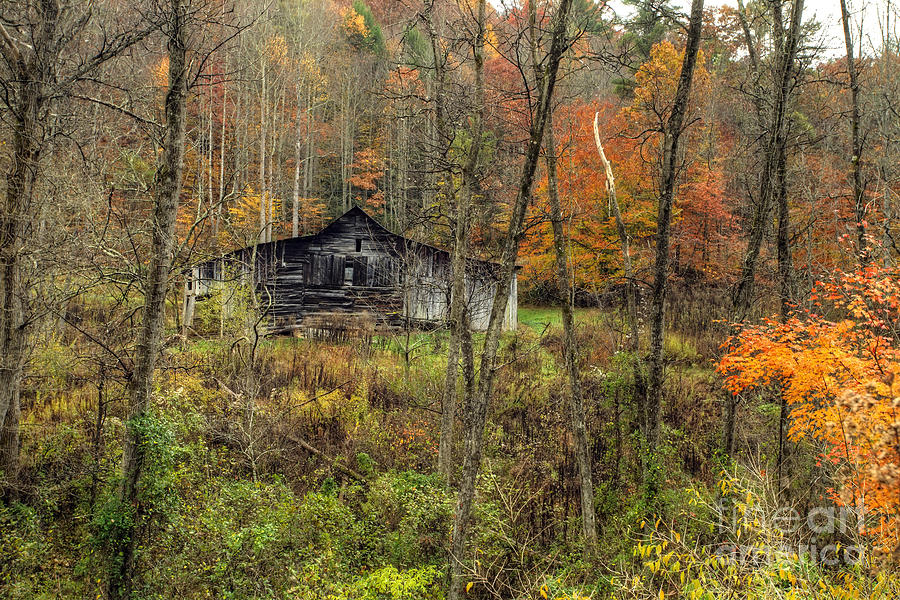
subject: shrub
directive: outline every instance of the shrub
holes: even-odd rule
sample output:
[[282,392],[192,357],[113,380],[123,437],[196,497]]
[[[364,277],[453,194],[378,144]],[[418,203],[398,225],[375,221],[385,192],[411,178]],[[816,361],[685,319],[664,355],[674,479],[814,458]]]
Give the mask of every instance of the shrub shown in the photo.
[[406,567],[423,564],[439,564],[445,560],[445,545],[451,525],[453,505],[453,498],[437,474],[426,475],[410,471],[385,473],[372,484],[364,509],[368,520],[384,530],[376,554],[381,555],[396,565]]
[[[761,600],[817,597],[851,599],[860,598],[882,599],[895,598],[900,590],[897,580],[884,575],[873,577],[866,574],[866,563],[829,565],[824,562],[824,549],[785,526],[784,506],[777,501],[773,486],[764,475],[739,471],[722,473],[715,500],[705,491],[693,488],[683,490],[689,502],[679,515],[641,522],[633,550],[634,561],[623,565],[613,580],[616,598],[643,599],[674,597],[702,600],[733,597]],[[830,545],[830,551],[841,553],[841,544]]]

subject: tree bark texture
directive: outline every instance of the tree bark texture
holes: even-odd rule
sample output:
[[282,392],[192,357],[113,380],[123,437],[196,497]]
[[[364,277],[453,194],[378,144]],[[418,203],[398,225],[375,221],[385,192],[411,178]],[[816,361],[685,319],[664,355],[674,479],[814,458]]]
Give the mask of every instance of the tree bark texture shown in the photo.
[[40,162],[48,130],[46,122],[47,86],[56,83],[60,48],[58,43],[60,10],[57,0],[43,0],[35,4],[36,24],[32,26],[30,45],[16,43],[0,22],[0,51],[13,78],[7,86],[3,102],[9,110],[5,119],[10,126],[12,141],[9,167],[6,176],[6,190],[0,210],[0,469],[8,480],[15,479],[18,472],[19,424],[21,384],[27,356],[28,316],[28,300],[31,293],[25,258],[36,212],[35,186],[40,172]]
[[[499,278],[481,356],[478,382],[473,394],[467,397],[464,421],[465,430],[463,463],[451,542],[451,576],[448,600],[459,600],[463,594],[464,576],[463,564],[476,483],[483,452],[484,430],[494,378],[499,340],[511,283],[515,272],[517,251],[523,234],[524,220],[529,203],[547,119],[561,59],[568,47],[566,32],[572,0],[561,0],[556,11],[551,44],[531,125],[527,149],[500,260]],[[484,0],[481,0],[479,11],[479,38],[484,40]]]
[[[803,0],[797,0],[793,3],[790,29],[786,40],[784,36],[781,12],[781,0],[773,2],[775,39],[775,46],[778,53],[771,115],[764,148],[764,163],[759,192],[751,226],[751,231],[738,282],[732,300],[734,319],[740,322],[747,318],[753,300],[755,275],[763,240],[768,226],[773,198],[778,199],[778,175],[786,158],[787,106],[791,93],[802,19]],[[748,47],[753,42],[748,39]]]
[[851,127],[851,144],[852,148],[851,167],[852,188],[856,231],[857,237],[857,250],[860,263],[865,265],[869,260],[869,254],[867,249],[866,226],[865,183],[862,176],[862,161],[863,145],[860,133],[860,119],[858,69],[854,55],[854,47],[850,29],[850,14],[846,0],[840,0],[842,23],[845,45],[849,82],[851,109],[850,121]]
[[170,0],[165,28],[168,37],[169,75],[168,88],[164,104],[165,128],[162,152],[157,168],[152,221],[152,241],[149,267],[144,285],[144,302],[141,325],[138,332],[133,371],[127,389],[130,400],[129,417],[123,453],[120,504],[132,511],[133,520],[120,541],[123,554],[108,582],[108,594],[114,600],[129,598],[135,573],[135,552],[141,525],[140,479],[144,463],[144,442],[138,422],[148,413],[155,370],[161,348],[165,317],[165,305],[173,256],[177,210],[182,186],[185,134],[185,110],[188,81],[187,51],[189,7],[181,0]]
[[665,304],[670,252],[669,244],[676,175],[678,168],[678,151],[700,42],[704,0],[693,0],[682,67],[670,116],[664,126],[662,145],[663,150],[657,225],[654,277],[650,301],[650,343],[648,393],[645,412],[646,422],[644,460],[644,478],[647,497],[654,502],[660,483],[659,445],[660,411],[663,377],[663,349]]
[[593,555],[597,545],[597,531],[591,459],[578,361],[578,350],[573,311],[572,277],[568,266],[558,186],[556,147],[553,131],[552,114],[548,114],[545,137],[545,149],[552,228],[564,338],[563,351],[569,388],[569,409],[575,456],[579,471],[580,484],[582,527],[588,557]]

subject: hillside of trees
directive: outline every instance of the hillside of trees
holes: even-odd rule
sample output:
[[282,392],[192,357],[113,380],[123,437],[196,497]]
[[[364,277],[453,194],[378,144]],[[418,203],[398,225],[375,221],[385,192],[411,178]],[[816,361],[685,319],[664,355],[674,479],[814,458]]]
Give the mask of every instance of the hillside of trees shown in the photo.
[[[4,0],[0,16],[0,598],[437,600],[738,599],[900,599],[900,12],[892,0],[737,0],[727,5],[650,0]],[[183,318],[190,267],[238,248],[312,234],[357,205],[391,231],[450,252],[447,317],[439,328],[359,326],[351,335],[285,334],[266,316],[272,298],[242,279],[198,300],[192,322]],[[471,331],[466,297],[467,256],[494,262],[498,283],[486,331]],[[512,279],[518,286],[518,329],[502,329]],[[833,23],[814,18],[820,4],[833,4]]]

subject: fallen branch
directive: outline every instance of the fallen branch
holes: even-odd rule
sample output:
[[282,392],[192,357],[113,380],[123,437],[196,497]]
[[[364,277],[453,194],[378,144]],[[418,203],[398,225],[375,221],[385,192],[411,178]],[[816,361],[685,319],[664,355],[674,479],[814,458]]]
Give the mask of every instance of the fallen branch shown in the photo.
[[288,439],[297,444],[309,452],[329,462],[335,468],[355,479],[366,484],[368,481],[363,475],[348,467],[338,463],[336,458],[330,457],[321,451],[312,446],[304,440],[289,434]]

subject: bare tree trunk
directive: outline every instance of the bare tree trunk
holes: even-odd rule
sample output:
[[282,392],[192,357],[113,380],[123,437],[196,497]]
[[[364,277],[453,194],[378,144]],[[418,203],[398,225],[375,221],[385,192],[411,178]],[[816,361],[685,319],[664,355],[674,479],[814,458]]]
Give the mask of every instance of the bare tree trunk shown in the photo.
[[852,147],[851,170],[853,185],[853,197],[858,256],[861,264],[869,262],[869,253],[867,249],[866,228],[865,184],[862,177],[862,160],[863,146],[860,134],[860,119],[858,69],[854,55],[854,48],[850,28],[850,16],[846,0],[840,0],[841,14],[846,53],[846,59],[850,86],[851,114],[851,143]]
[[348,75],[347,80],[341,83],[340,114],[340,135],[342,207],[343,211],[349,210],[352,205],[351,189],[349,181],[352,175],[353,151],[352,127],[350,111],[350,98],[352,82]]
[[734,451],[734,442],[735,422],[737,409],[738,399],[734,394],[727,390],[725,391],[724,422],[722,437],[722,450],[726,456],[732,456]]
[[[763,92],[760,82],[761,75],[759,58],[746,15],[746,10],[743,0],[737,0],[738,9],[737,13],[740,21],[750,61],[750,65],[753,70],[753,91],[751,98],[755,109],[758,125],[761,131],[765,129],[764,118],[764,111],[762,101]],[[726,456],[732,456],[734,449],[734,441],[735,421],[737,413],[738,396],[726,390],[725,395],[724,418],[722,440],[722,447]],[[733,306],[737,306],[737,293],[733,299]]]
[[[26,318],[28,288],[24,259],[31,218],[34,213],[34,190],[46,133],[40,120],[45,100],[45,83],[53,80],[53,68],[57,59],[51,47],[59,20],[59,7],[55,1],[50,0],[38,3],[37,37],[32,40],[32,49],[16,45],[0,21],[0,48],[16,82],[13,95],[3,102],[12,109],[7,113],[12,125],[12,148],[3,205],[0,209],[0,320],[0,439],[0,468],[8,479],[15,479],[18,469],[20,391],[26,356],[28,325]],[[33,50],[34,57],[23,56],[29,49]]]
[[[792,87],[791,80],[793,76],[802,20],[803,0],[795,0],[792,8],[791,25],[788,37],[784,40],[781,7],[782,0],[775,0],[773,4],[776,53],[778,52],[772,113],[764,151],[764,166],[760,184],[760,191],[753,219],[749,243],[743,262],[740,277],[732,299],[735,320],[742,321],[746,318],[752,303],[755,274],[763,239],[768,225],[773,198],[778,193],[777,180],[781,162],[786,160],[786,135],[787,105]],[[753,44],[748,38],[748,46]]]
[[[798,0],[792,5],[791,22],[787,39],[784,38],[780,0],[773,3],[773,27],[777,57],[773,106],[764,149],[764,168],[760,183],[760,190],[747,251],[738,285],[732,300],[735,321],[741,322],[747,318],[752,299],[756,265],[768,222],[768,213],[774,195],[778,208],[777,254],[779,277],[780,312],[783,320],[787,318],[795,293],[795,286],[790,241],[791,234],[786,175],[788,121],[786,116],[787,106],[790,95],[802,20],[803,0]],[[728,392],[726,399],[723,435],[723,449],[729,455],[733,454],[735,421],[737,413],[737,397]],[[788,409],[782,399],[779,416],[779,437],[776,464],[780,481],[784,454],[783,431]],[[746,42],[754,69],[759,70],[759,61],[744,14],[743,3],[739,2],[740,14]],[[761,99],[762,89],[758,86],[755,104],[761,127],[764,121]]]
[[[474,181],[481,144],[473,141],[463,172],[463,190],[455,193],[452,185],[447,186],[454,202],[453,235],[453,246],[451,256],[451,282],[448,326],[450,335],[442,403],[442,413],[438,460],[438,471],[449,481],[453,467],[452,450],[457,404],[457,383],[459,371],[460,350],[471,353],[471,344],[464,348],[462,341],[464,329],[468,333],[468,325],[464,323],[465,303],[465,260],[468,247],[468,227],[471,191]],[[443,142],[447,138],[445,118],[445,80],[443,48],[434,23],[434,1],[427,5],[425,20],[432,47],[434,78],[434,100],[435,104],[433,152],[437,152]],[[473,140],[480,140],[482,136],[483,124],[482,113],[484,108],[483,63],[480,47],[476,39],[475,84],[474,94],[475,99],[471,122]]]
[[138,331],[133,371],[127,389],[131,401],[123,454],[120,505],[132,512],[132,521],[124,529],[120,545],[121,556],[108,582],[108,595],[113,600],[130,598],[135,571],[135,554],[143,516],[138,486],[143,468],[145,442],[142,438],[141,420],[146,416],[150,402],[154,373],[161,347],[165,317],[165,305],[173,256],[178,202],[182,187],[185,135],[185,109],[187,92],[188,68],[186,57],[188,35],[187,30],[190,8],[183,0],[170,0],[164,28],[168,38],[169,74],[168,89],[165,99],[165,129],[162,153],[157,167],[155,198],[152,221],[153,232],[149,267],[144,285],[144,303],[141,326]]
[[[559,194],[556,149],[553,126],[553,108],[551,103],[547,113],[544,138],[544,147],[551,215],[551,224],[556,265],[558,290],[564,335],[563,352],[568,381],[570,416],[576,462],[579,468],[582,524],[587,556],[592,557],[596,549],[597,535],[593,490],[592,471],[580,378],[578,370],[578,350],[573,313],[574,291],[574,278],[569,271]],[[539,67],[538,56],[537,9],[535,0],[528,0],[529,33],[531,56],[537,86],[542,86],[543,75]]]
[[[307,100],[306,123],[305,132],[306,136],[305,145],[305,156],[303,178],[303,198],[311,198],[312,175],[314,151],[312,129],[315,116],[315,97],[313,87],[315,84],[310,76],[310,81],[307,88]],[[309,225],[305,217],[302,221],[305,227]]]
[[[483,452],[484,430],[494,379],[500,335],[515,269],[515,263],[531,193],[560,62],[568,46],[566,34],[572,0],[561,0],[557,8],[550,49],[530,128],[529,139],[516,197],[502,251],[497,286],[481,356],[478,384],[471,395],[467,394],[465,418],[464,455],[451,542],[451,567],[448,600],[459,600],[463,593],[464,573],[463,564],[476,483]],[[478,14],[476,55],[482,54],[485,32],[485,0],[480,0]]]
[[[777,241],[777,254],[779,277],[780,303],[780,313],[782,321],[786,321],[792,308],[794,299],[794,282],[792,258],[790,244],[790,230],[789,209],[787,200],[786,157],[779,157],[777,180],[778,208],[779,206]],[[783,473],[787,450],[786,439],[787,424],[789,411],[785,395],[782,389],[780,396],[777,455],[776,460],[777,482],[781,489],[785,489],[783,478]]]
[[[248,178],[247,171],[249,162],[248,153],[249,144],[248,139],[248,120],[245,116],[245,106],[246,90],[239,87],[235,91],[235,109],[234,114],[235,122],[234,149],[232,153],[233,167],[235,175],[232,189],[241,192],[245,190]],[[239,41],[239,48],[243,51],[243,36]]]
[[[787,321],[794,303],[795,291],[792,257],[790,245],[790,230],[789,208],[787,199],[786,156],[780,156],[778,162],[777,187],[779,213],[778,218],[777,245],[777,256],[779,276],[780,311],[781,321]],[[788,425],[789,409],[783,389],[780,395],[778,434],[778,441],[776,461],[776,480],[781,491],[788,489],[784,479],[784,467],[788,451],[786,435]]]
[[217,206],[216,198],[213,192],[214,186],[214,157],[215,153],[214,136],[214,105],[212,93],[212,88],[210,87],[207,94],[208,102],[208,130],[207,135],[208,139],[207,148],[207,183],[209,204],[208,213],[212,216]]
[[[614,217],[621,246],[624,273],[627,280],[626,305],[630,337],[628,346],[635,355],[640,352],[640,323],[638,315],[639,297],[639,291],[631,260],[629,239],[617,198],[614,175],[611,164],[605,154],[599,134],[599,113],[595,113],[593,126],[596,146],[605,171],[606,179],[606,186],[609,198],[610,208]],[[639,361],[635,360],[633,364],[632,375],[634,379],[634,398],[639,423],[643,433],[646,433],[646,391],[644,374]]]
[[302,147],[301,134],[300,104],[301,98],[301,87],[298,83],[297,92],[297,99],[295,131],[295,148],[294,157],[295,163],[293,179],[293,196],[292,219],[292,237],[298,237],[299,233],[299,214],[300,180],[301,150]]
[[646,408],[646,419],[645,448],[643,453],[645,492],[651,503],[655,501],[661,482],[661,465],[658,459],[660,418],[659,414],[662,395],[663,369],[663,345],[666,289],[668,280],[670,227],[678,162],[678,150],[700,41],[703,11],[703,0],[693,0],[692,4],[687,41],[681,72],[671,113],[664,127],[662,167],[656,238],[656,256],[654,266],[654,281],[651,294],[649,375]]
[[454,241],[451,257],[451,289],[449,319],[450,339],[444,394],[445,405],[442,409],[442,426],[440,444],[444,451],[441,455],[439,446],[439,470],[448,478],[452,467],[451,452],[457,400],[456,386],[458,369],[459,353],[464,328],[469,328],[464,322],[464,313],[466,309],[466,256],[468,249],[468,235],[472,198],[477,182],[477,168],[483,134],[483,117],[484,102],[482,32],[475,53],[475,72],[474,109],[470,118],[472,142],[462,173],[462,187],[455,195]]
[[597,545],[597,532],[593,485],[592,468],[581,385],[578,367],[578,352],[573,311],[572,277],[568,267],[558,187],[556,151],[551,111],[548,115],[545,136],[545,148],[552,227],[564,337],[563,351],[568,379],[570,415],[576,461],[579,467],[581,500],[582,526],[588,556],[593,556]]
[[758,74],[759,64],[759,59],[755,44],[753,42],[749,24],[746,17],[746,9],[743,0],[737,0],[738,10],[738,15],[746,43],[751,65],[755,72],[756,77],[755,78],[758,82],[759,72]]
[[267,137],[267,128],[266,111],[268,99],[267,94],[267,77],[266,73],[267,57],[262,56],[262,76],[260,102],[260,129],[259,152],[259,174],[260,218],[260,243],[264,243],[270,241],[267,236],[268,228],[268,210],[267,187],[266,171]]
[[[270,146],[268,155],[270,159],[267,171],[268,180],[267,223],[267,239],[270,243],[277,236],[275,232],[276,220],[281,221],[283,215],[277,214],[274,202],[277,188],[276,174],[280,174],[280,170],[273,165],[280,163],[279,158],[283,156],[283,144],[284,136],[278,134],[281,130],[278,117],[284,113],[284,101],[283,86],[280,87],[282,103],[281,110],[278,110],[278,95],[275,95],[273,104],[275,109],[270,111],[270,121],[267,126],[271,133],[269,137]],[[276,78],[275,91],[279,91],[278,82]]]
[[623,262],[623,267],[628,287],[626,302],[631,337],[630,342],[630,348],[637,353],[640,347],[639,332],[639,325],[637,312],[638,300],[638,290],[631,261],[629,240],[626,228],[622,218],[616,192],[614,175],[611,164],[608,160],[603,149],[599,133],[599,113],[595,113],[593,126],[596,146],[600,158],[605,170],[606,180],[606,188],[608,193],[610,205],[616,224],[617,232],[620,239]]
[[444,476],[445,480],[449,482],[452,472],[452,452],[453,434],[455,426],[457,399],[457,385],[460,355],[459,348],[459,334],[451,316],[449,324],[449,336],[446,373],[441,408],[441,426],[438,453],[438,472]]
[[25,301],[27,286],[24,273],[23,257],[29,209],[34,191],[35,176],[41,151],[35,133],[41,102],[41,85],[35,80],[20,87],[20,109],[13,127],[13,151],[6,184],[5,205],[0,213],[0,333],[0,445],[0,467],[8,480],[15,478],[18,470],[18,448],[21,381],[26,357],[27,326],[25,318]]
[[779,276],[780,304],[780,311],[782,320],[786,320],[793,306],[795,298],[795,290],[794,275],[790,242],[791,232],[790,217],[787,193],[786,164],[786,157],[780,157],[778,163],[777,186],[778,211],[777,256]]
[[[777,256],[780,285],[780,310],[782,319],[786,320],[795,300],[795,287],[792,256],[790,244],[791,234],[790,215],[788,202],[787,177],[787,137],[790,127],[790,119],[786,117],[783,127],[782,136],[777,148],[775,182],[775,186],[778,209]],[[788,33],[787,48],[783,68],[786,72],[788,85],[796,70],[795,61],[802,21],[803,0],[795,0],[792,8],[790,29]],[[782,402],[782,412],[786,410],[785,402]],[[780,22],[780,9],[778,15]]]
[[[222,215],[226,192],[225,191],[225,157],[226,135],[227,112],[228,90],[227,82],[223,80],[221,84],[222,86],[222,101],[219,156],[219,192],[214,231],[216,238],[222,225]],[[224,61],[225,72],[227,72],[228,62],[226,57]],[[223,14],[225,10],[225,5],[223,2]]]
[[30,247],[39,230],[34,228],[34,219],[40,214],[42,199],[35,194],[35,186],[41,175],[41,161],[47,142],[53,134],[52,102],[70,93],[72,85],[88,78],[99,66],[116,57],[148,34],[149,29],[142,26],[117,34],[110,29],[102,47],[90,49],[90,54],[79,55],[82,34],[92,19],[91,7],[60,6],[59,0],[37,0],[27,3],[10,3],[4,6],[4,19],[0,19],[0,56],[3,60],[4,93],[0,95],[0,102],[10,149],[5,192],[0,200],[0,468],[9,479],[15,477],[18,467],[20,392],[28,348],[28,334],[31,323],[30,300],[36,285],[28,271]]

